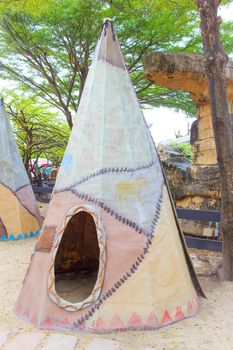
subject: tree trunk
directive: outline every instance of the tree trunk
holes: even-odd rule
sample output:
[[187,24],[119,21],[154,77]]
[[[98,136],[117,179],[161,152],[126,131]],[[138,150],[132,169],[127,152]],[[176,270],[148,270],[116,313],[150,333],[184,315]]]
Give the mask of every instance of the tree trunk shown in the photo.
[[68,107],[63,107],[63,113],[65,114],[66,118],[68,124],[70,129],[72,130],[73,125],[72,116],[72,115]]
[[221,181],[222,215],[221,219],[223,236],[223,277],[228,280],[233,280],[233,144],[232,125],[229,113],[228,107],[225,76],[225,70],[228,58],[224,51],[223,47],[220,40],[219,26],[221,21],[217,14],[219,4],[220,0],[197,0],[197,5],[200,13],[202,38],[205,58],[205,67],[208,80],[208,84],[211,107],[212,121],[215,139],[218,163],[220,171]]
[[30,155],[29,157],[28,153],[26,149],[25,155],[23,159],[24,165],[27,172],[28,174],[29,169]]

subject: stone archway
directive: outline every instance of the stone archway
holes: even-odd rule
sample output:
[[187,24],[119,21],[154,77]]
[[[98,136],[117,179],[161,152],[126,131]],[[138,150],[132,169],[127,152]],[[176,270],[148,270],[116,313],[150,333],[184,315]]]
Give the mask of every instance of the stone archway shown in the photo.
[[[202,55],[183,53],[165,53],[157,52],[146,56],[144,62],[144,71],[146,78],[155,82],[155,84],[174,90],[181,90],[190,93],[193,101],[196,106],[198,119],[197,126],[197,132],[196,139],[193,145],[194,157],[194,164],[204,166],[217,164],[215,145],[211,117],[210,102],[208,92],[208,85],[204,65],[204,58]],[[227,94],[230,114],[233,114],[233,62],[228,62],[226,69],[226,78]]]
[[[144,60],[144,71],[146,78],[154,82],[158,85],[174,90],[181,90],[190,93],[197,110],[197,119],[195,128],[192,133],[193,162],[192,166],[187,169],[185,179],[181,185],[179,191],[175,191],[175,198],[177,206],[186,208],[201,209],[220,210],[221,205],[220,182],[212,124],[210,104],[207,79],[204,66],[204,57],[201,55],[185,53],[166,53],[156,52],[146,56]],[[233,62],[228,62],[226,69],[226,79],[227,95],[229,106],[229,110],[233,119]],[[201,235],[202,231],[202,226],[197,229],[189,233]],[[191,223],[185,222],[183,228],[184,232],[187,232],[187,226]]]

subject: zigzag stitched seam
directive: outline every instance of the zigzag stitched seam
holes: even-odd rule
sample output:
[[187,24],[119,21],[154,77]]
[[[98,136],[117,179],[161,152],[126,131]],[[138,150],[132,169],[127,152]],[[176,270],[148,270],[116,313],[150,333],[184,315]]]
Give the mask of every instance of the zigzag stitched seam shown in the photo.
[[[144,252],[138,257],[137,258],[136,262],[131,266],[130,270],[123,275],[118,282],[116,282],[112,288],[103,295],[87,313],[85,316],[83,316],[75,322],[74,322],[73,326],[73,330],[82,328],[85,322],[86,321],[98,310],[103,302],[107,299],[112,296],[113,293],[135,273],[139,266],[145,258],[145,255],[149,252],[149,248],[152,243],[152,239],[149,237],[147,237],[147,242],[145,247],[144,248]],[[159,213],[161,209],[161,204],[163,199],[161,194],[161,196],[159,200],[160,205],[157,210]],[[153,227],[156,228],[156,226],[157,220]]]
[[24,188],[24,187],[31,186],[31,185],[29,182],[28,184],[20,186],[15,192],[15,193]]
[[[150,231],[150,235],[148,236],[153,237],[157,222],[159,218],[160,214],[162,201],[163,200],[162,191],[161,193],[155,208],[155,212],[154,219],[153,219]],[[162,182],[162,186],[163,188],[163,184]]]
[[11,191],[11,193],[15,195],[14,191],[8,186],[1,181],[0,180],[0,185],[2,185],[6,188]]
[[68,189],[64,191],[69,191],[81,199],[87,201],[100,207],[110,215],[115,217],[115,219],[132,228],[137,232],[140,234],[144,234],[147,237],[151,236],[144,230],[140,227],[134,222],[126,218],[119,214],[115,211],[106,205],[105,204],[105,203],[95,198],[81,192],[77,191],[73,189]]
[[[120,167],[114,167],[104,168],[96,171],[86,176],[82,177],[75,183],[69,187],[69,188],[73,188],[87,181],[92,178],[97,177],[104,174],[109,173],[114,173],[129,172],[133,172],[131,173],[138,171],[150,168],[151,167],[156,163],[155,160],[153,160],[149,163],[136,168],[130,168],[124,167],[118,168]],[[55,193],[65,191],[67,188],[64,188],[60,190],[55,190]]]
[[2,185],[11,191],[13,195],[14,194],[15,196],[15,193],[25,187],[30,186],[30,183],[27,184],[20,187],[15,191],[14,191],[7,185],[1,181],[0,182],[1,186]]
[[2,182],[0,180],[0,185],[2,185],[9,190],[10,190],[10,191],[18,200],[24,209],[26,209],[31,215],[37,219],[36,215],[29,210],[21,201],[19,197],[17,196],[17,192],[23,188],[29,186],[30,186],[30,184],[24,185],[20,187],[20,188],[15,191],[13,191],[10,187],[6,185]]
[[[103,202],[97,199],[79,191],[77,191],[74,189],[68,189],[63,191],[69,191],[81,199],[87,201],[100,207],[104,210],[110,215],[115,217],[115,219],[132,228],[137,232],[140,234],[142,233],[147,237],[152,237],[156,224],[158,220],[161,207],[162,199],[162,192],[155,207],[155,213],[149,233],[144,230],[138,225],[134,222],[126,218],[119,214],[114,210],[109,207]],[[163,186],[164,182],[162,182],[161,187],[161,192]]]

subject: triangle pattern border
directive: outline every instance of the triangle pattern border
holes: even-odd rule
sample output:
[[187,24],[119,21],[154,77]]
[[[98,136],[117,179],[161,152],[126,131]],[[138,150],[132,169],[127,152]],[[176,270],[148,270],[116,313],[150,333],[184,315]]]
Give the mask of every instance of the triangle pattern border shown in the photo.
[[[198,310],[199,306],[198,298],[196,294],[194,294],[183,307],[177,306],[173,311],[169,312],[165,310],[161,318],[158,318],[153,310],[145,317],[142,317],[135,312],[133,312],[126,323],[122,321],[118,313],[113,314],[111,320],[107,323],[101,318],[97,318],[91,328],[87,328],[86,325],[87,318],[82,317],[82,323],[72,325],[65,316],[64,320],[53,320],[48,316],[44,317],[41,323],[39,322],[38,326],[42,329],[63,330],[67,330],[75,332],[80,331],[89,331],[101,334],[106,333],[134,331],[152,331],[161,328],[170,324],[175,323],[194,316]],[[36,325],[35,323],[39,320],[34,316],[29,316],[28,309],[24,310],[20,309],[18,310],[14,309],[15,314],[20,314],[23,319]],[[118,322],[119,327],[113,327],[113,325],[117,325]],[[192,305],[192,311],[190,312],[190,305]],[[176,317],[178,313],[180,317]],[[109,325],[112,328],[108,328]]]
[[23,240],[25,239],[37,237],[40,233],[42,231],[39,229],[38,228],[35,232],[31,231],[30,232],[30,233],[11,234],[9,237],[6,237],[6,235],[1,236],[0,238],[0,242],[13,241]]

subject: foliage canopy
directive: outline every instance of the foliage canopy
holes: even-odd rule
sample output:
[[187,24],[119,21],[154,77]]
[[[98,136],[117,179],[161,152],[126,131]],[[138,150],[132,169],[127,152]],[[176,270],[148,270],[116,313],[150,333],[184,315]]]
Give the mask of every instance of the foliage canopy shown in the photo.
[[15,133],[18,146],[27,171],[32,159],[46,158],[55,162],[60,162],[62,159],[70,133],[68,125],[63,121],[59,120],[57,114],[51,112],[45,103],[38,104],[35,97],[24,97],[20,95],[17,95],[13,92],[7,91],[6,96],[6,108],[13,125],[13,129]]
[[[195,110],[189,95],[181,91],[172,91],[155,85],[144,78],[142,56],[153,51],[179,51],[198,52],[202,51],[200,34],[198,28],[198,17],[195,2],[188,0],[175,0],[171,1],[157,0],[113,0],[110,8],[106,1],[96,0],[27,0],[23,1],[15,0],[0,2],[0,38],[1,42],[0,55],[0,70],[1,77],[17,81],[22,88],[30,91],[60,110],[65,116],[71,129],[73,116],[77,109],[103,19],[108,16],[113,19],[127,65],[140,103],[144,106],[164,106],[182,110],[189,115],[195,114]],[[233,44],[228,33],[233,31],[231,22],[222,27],[223,38],[228,52],[233,52]]]
[[197,30],[197,15],[194,4],[188,0],[177,0],[166,2],[162,0],[114,0],[110,9],[104,1],[94,0],[29,0],[25,1],[14,1],[0,4],[0,38],[1,42],[0,59],[1,76],[22,83],[24,88],[33,92],[60,110],[66,117],[68,124],[72,128],[72,117],[77,108],[93,53],[99,34],[103,18],[111,17],[114,21],[128,68],[140,102],[145,105],[160,106],[161,105],[183,110],[190,114],[195,113],[189,96],[181,92],[175,92],[156,86],[144,78],[142,60],[144,54],[154,51],[180,51],[185,50],[194,51],[199,42]]

